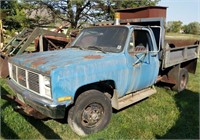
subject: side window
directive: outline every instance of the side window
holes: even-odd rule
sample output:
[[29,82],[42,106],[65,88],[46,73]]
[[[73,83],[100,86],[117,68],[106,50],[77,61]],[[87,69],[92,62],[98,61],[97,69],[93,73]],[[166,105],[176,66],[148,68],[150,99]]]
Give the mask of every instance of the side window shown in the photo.
[[134,52],[135,53],[139,53],[143,52],[152,51],[153,49],[152,41],[150,35],[148,31],[144,30],[134,30],[133,34],[132,32],[132,37],[131,37],[129,45],[129,49],[128,50],[130,54]]
[[135,43],[135,49],[136,53],[138,51],[152,51],[153,49],[152,42],[149,32],[145,30],[136,30],[134,31]]

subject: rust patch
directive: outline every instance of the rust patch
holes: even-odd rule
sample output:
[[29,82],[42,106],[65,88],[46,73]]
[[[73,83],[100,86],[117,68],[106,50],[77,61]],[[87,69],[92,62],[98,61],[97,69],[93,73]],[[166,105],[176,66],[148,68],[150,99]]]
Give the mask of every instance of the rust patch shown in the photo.
[[163,82],[167,83],[174,84],[176,83],[175,79],[172,78],[167,76],[168,75],[164,75],[162,76],[158,76],[156,83],[157,82]]
[[52,67],[51,65],[51,70],[56,69],[58,67],[54,65]]
[[41,65],[46,63],[46,59],[45,61],[44,58],[41,58],[36,60],[30,65],[34,68],[36,68]]
[[[35,59],[34,61],[45,61],[43,60],[47,58],[46,57],[43,57]],[[32,61],[34,58],[33,59],[29,59],[24,61],[24,63],[28,63]],[[29,57],[37,55],[38,54],[32,54],[34,55],[29,55]],[[33,62],[33,63],[34,63],[35,62]]]
[[57,66],[51,66],[50,70],[46,71],[45,73],[49,75],[50,75],[50,74],[52,70],[57,68]]
[[100,55],[86,55],[88,56],[84,56],[84,58],[89,59],[101,59],[103,57]]
[[62,41],[68,43],[69,41],[70,40],[64,37],[50,36],[44,36],[48,39],[52,39],[58,41]]

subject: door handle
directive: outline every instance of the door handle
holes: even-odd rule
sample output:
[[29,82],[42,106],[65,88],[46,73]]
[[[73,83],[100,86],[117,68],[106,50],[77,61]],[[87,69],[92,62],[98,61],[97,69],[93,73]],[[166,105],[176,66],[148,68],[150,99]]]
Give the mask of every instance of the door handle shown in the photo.
[[154,54],[150,56],[155,57],[158,56],[156,55],[158,54]]

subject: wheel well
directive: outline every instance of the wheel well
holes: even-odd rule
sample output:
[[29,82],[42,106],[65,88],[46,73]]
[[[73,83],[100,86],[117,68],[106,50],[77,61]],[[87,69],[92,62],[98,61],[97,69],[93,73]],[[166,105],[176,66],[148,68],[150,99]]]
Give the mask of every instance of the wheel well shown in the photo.
[[189,60],[191,61],[184,62],[175,66],[173,66],[159,72],[159,74],[161,78],[159,80],[162,82],[174,84],[178,84],[177,83],[179,77],[178,76],[180,72],[180,70],[184,68],[185,69],[189,72],[195,74],[197,62],[197,59],[193,59],[195,60]]
[[78,88],[78,89],[75,94],[74,101],[75,102],[78,96],[82,93],[88,90],[95,89],[101,91],[101,92],[106,94],[106,96],[108,96],[110,98],[113,96],[115,87],[115,84],[113,80],[104,80],[106,81],[101,81],[97,82],[82,86],[83,87]]
[[182,62],[180,67],[182,68],[186,68],[188,71],[189,72],[195,74],[196,70],[197,63],[197,59],[195,59],[188,61],[183,63]]

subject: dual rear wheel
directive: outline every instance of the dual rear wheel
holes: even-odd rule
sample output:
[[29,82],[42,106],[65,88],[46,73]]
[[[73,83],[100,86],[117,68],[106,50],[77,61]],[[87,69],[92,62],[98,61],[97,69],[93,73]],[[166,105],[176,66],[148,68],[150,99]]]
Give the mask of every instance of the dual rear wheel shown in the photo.
[[179,92],[183,91],[183,89],[184,91],[186,87],[188,82],[189,77],[188,70],[184,68],[181,68],[179,72],[179,74],[176,80],[176,84],[173,86],[173,90],[175,90]]

